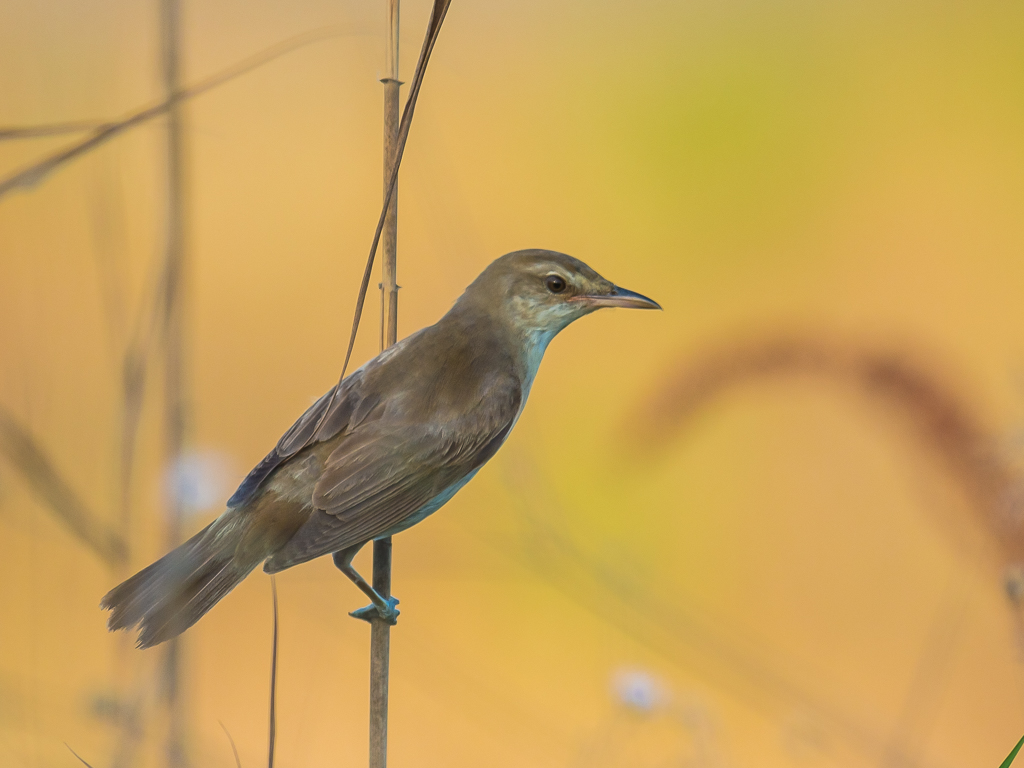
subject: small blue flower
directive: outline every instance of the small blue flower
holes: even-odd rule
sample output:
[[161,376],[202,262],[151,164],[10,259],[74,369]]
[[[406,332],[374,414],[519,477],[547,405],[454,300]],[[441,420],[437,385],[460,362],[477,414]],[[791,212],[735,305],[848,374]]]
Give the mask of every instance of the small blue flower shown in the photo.
[[178,460],[170,465],[165,475],[165,486],[169,498],[172,502],[176,500],[185,514],[198,514],[224,504],[229,489],[230,461],[226,455],[216,451],[207,450],[189,452],[181,455]]
[[613,688],[620,702],[628,708],[643,713],[650,713],[666,699],[664,687],[651,675],[645,671],[635,670],[624,670],[615,674],[613,678]]

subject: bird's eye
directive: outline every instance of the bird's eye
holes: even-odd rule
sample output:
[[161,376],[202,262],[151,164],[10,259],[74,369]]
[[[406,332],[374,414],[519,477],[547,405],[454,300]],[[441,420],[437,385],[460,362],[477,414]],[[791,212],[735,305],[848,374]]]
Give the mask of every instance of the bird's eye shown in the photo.
[[564,279],[557,275],[552,275],[547,277],[545,283],[548,290],[552,293],[562,293],[566,288],[566,283]]

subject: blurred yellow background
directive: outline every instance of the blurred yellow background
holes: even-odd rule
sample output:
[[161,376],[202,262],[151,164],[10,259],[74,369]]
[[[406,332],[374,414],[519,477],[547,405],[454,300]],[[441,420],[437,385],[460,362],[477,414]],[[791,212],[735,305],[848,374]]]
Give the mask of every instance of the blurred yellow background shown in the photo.
[[[504,449],[441,513],[396,539],[394,586],[403,614],[392,638],[390,757],[394,766],[997,766],[1024,731],[1024,677],[1016,616],[1002,587],[1006,563],[956,479],[878,399],[811,374],[746,380],[710,399],[686,426],[647,448],[651,399],[707,350],[779,333],[907,355],[964,401],[1003,463],[1020,463],[1024,322],[1024,5],[1003,0],[857,2],[454,0],[428,72],[402,170],[399,215],[400,336],[436,320],[489,260],[515,248],[546,247],[574,254],[617,283],[658,299],[665,313],[602,312],[571,327],[551,345],[526,412]],[[187,103],[189,441],[203,489],[186,532],[199,530],[299,413],[334,383],[380,198],[384,2],[214,0],[184,3],[184,80],[190,84],[288,36],[334,24],[344,33],[299,49]],[[165,123],[157,118],[0,201],[0,404],[24,424],[89,507],[111,525],[117,520],[121,356],[150,300],[163,249]],[[162,766],[166,721],[156,688],[158,651],[136,652],[106,630],[98,599],[119,579],[39,502],[13,464],[0,459],[0,765],[75,766],[65,743],[97,768],[109,765],[122,737],[116,703],[144,693],[143,735],[132,765]],[[57,0],[0,4],[0,127],[114,118],[161,99],[157,4],[122,0]],[[325,559],[282,574],[278,766],[362,766],[366,759],[369,630],[345,614],[366,601]],[[258,571],[184,636],[190,762],[203,766],[233,766],[225,725],[248,768],[265,760],[271,618],[269,580]],[[164,552],[159,365],[150,373],[132,493],[132,570]],[[0,177],[72,141],[73,137],[0,142]],[[402,10],[402,74],[410,80],[430,3],[406,0]],[[375,293],[355,353],[359,363],[377,351]]]

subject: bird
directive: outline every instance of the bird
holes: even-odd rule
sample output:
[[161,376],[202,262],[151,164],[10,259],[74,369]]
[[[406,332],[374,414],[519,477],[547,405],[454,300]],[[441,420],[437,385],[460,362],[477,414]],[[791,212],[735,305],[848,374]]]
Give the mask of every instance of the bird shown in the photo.
[[137,647],[148,648],[179,635],[196,622],[261,563],[270,575],[331,553],[335,564],[372,602],[351,614],[357,618],[397,623],[397,597],[381,595],[353,568],[352,560],[364,544],[402,532],[441,508],[495,455],[519,419],[550,340],[572,322],[603,307],[662,309],[652,298],[618,287],[577,258],[551,250],[531,249],[509,253],[489,263],[439,321],[400,340],[342,380],[307,409],[241,483],[218,518],[174,550],[109,591],[102,599],[110,631],[139,629]]

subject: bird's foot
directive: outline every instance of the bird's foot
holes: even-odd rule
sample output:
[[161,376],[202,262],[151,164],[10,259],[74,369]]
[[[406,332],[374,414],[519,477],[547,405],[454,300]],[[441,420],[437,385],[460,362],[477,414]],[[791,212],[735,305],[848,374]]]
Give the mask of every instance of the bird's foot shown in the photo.
[[399,602],[398,598],[392,597],[386,598],[387,607],[380,606],[374,603],[357,610],[350,612],[349,615],[355,618],[370,622],[375,619],[382,619],[387,623],[393,626],[397,624],[397,618],[401,612],[395,607]]

